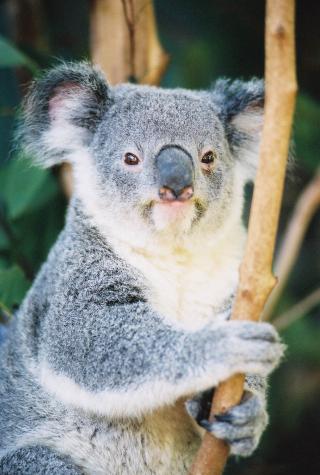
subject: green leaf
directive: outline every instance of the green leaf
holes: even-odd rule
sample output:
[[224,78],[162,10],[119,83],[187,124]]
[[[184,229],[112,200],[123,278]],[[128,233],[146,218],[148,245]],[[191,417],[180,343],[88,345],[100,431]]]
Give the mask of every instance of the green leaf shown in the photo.
[[37,168],[31,165],[29,160],[20,158],[12,160],[0,169],[0,195],[2,200],[5,204],[7,213],[10,220],[14,220],[18,218],[22,215],[39,208],[56,194],[57,190],[57,184],[50,171]]
[[0,251],[6,250],[8,249],[10,245],[10,241],[9,241],[8,237],[0,225]]
[[7,40],[4,37],[0,36],[0,68],[9,67],[24,66],[28,67],[31,71],[35,73],[38,69],[36,64],[30,58],[20,51],[12,44]]
[[0,307],[6,311],[10,310],[15,305],[19,305],[23,298],[30,285],[21,270],[16,264],[8,269],[4,269],[0,270]]
[[319,343],[320,337],[320,328],[318,324],[307,315],[298,320],[287,328],[282,334],[286,344],[288,345],[290,357],[298,360],[316,364],[318,363],[320,356],[320,347]]
[[19,251],[31,264],[34,271],[38,269],[41,264],[46,258],[51,247],[55,241],[64,224],[64,220],[66,204],[65,199],[61,191],[59,189],[56,194],[41,208],[22,216],[12,224],[12,229],[18,241],[18,247]]

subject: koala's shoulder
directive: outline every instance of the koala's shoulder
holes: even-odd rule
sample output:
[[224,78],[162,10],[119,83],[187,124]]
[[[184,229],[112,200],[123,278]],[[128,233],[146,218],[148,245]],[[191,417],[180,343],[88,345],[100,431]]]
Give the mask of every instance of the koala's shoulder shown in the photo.
[[110,245],[93,226],[87,226],[87,219],[72,204],[69,213],[66,226],[52,250],[44,269],[46,286],[55,288],[59,297],[66,296],[68,302],[91,299],[94,294],[100,299],[115,300],[119,303],[126,303],[130,299],[142,299],[142,278],[136,270],[128,263],[116,254]]

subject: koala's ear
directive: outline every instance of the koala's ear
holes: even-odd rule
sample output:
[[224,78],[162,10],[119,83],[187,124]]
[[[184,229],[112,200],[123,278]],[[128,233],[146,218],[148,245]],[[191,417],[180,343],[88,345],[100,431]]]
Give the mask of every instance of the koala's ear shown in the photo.
[[111,102],[110,91],[102,73],[87,63],[70,63],[60,65],[33,82],[22,106],[22,118],[19,133],[22,147],[39,164],[46,167],[65,161],[72,161],[76,151],[88,145],[106,109]]
[[217,81],[214,86],[212,92],[214,102],[218,107],[219,115],[225,127],[227,139],[232,153],[237,160],[241,161],[243,168],[246,180],[250,180],[254,179],[257,166],[260,141],[263,124],[264,90],[264,84],[263,80],[254,79],[250,81],[246,82],[238,80],[232,81],[223,79]]

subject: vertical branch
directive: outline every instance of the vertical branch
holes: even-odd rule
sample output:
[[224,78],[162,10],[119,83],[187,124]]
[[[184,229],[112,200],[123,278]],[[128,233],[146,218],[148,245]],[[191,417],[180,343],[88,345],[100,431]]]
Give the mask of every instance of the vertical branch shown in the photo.
[[136,41],[135,32],[135,18],[134,5],[133,0],[121,0],[122,2],[124,15],[129,37],[129,52],[130,70],[130,74],[128,79],[133,82],[137,81],[136,77],[135,68],[135,45]]
[[[266,31],[265,35],[266,47],[265,72],[266,80],[266,95],[265,118],[260,149],[259,164],[250,216],[248,236],[245,253],[240,270],[240,280],[232,315],[232,319],[258,321],[266,301],[276,281],[271,271],[272,262],[281,201],[296,93],[294,27],[294,0],[267,0],[266,17]],[[229,452],[227,444],[207,433],[190,472],[193,475],[218,475],[222,473]],[[211,417],[240,402],[243,391],[244,375],[236,375],[218,386],[214,396],[211,413]]]
[[131,80],[141,83],[150,84],[159,84],[168,62],[168,57],[161,47],[158,37],[152,0],[92,0],[91,15],[91,49],[93,62],[99,64],[106,73],[109,81],[114,84]]
[[[21,46],[34,49],[47,51],[48,49],[46,29],[44,18],[43,6],[41,0],[7,0],[8,10],[12,20],[12,36],[15,44],[19,47]],[[16,71],[22,94],[26,93],[26,88],[32,78],[31,72],[25,68],[19,67]]]
[[129,53],[127,33],[127,29],[124,16],[123,5],[120,0],[91,0],[91,21],[90,26],[91,54],[93,63],[97,64],[106,72],[110,83],[114,84],[126,81],[130,74],[129,61]]

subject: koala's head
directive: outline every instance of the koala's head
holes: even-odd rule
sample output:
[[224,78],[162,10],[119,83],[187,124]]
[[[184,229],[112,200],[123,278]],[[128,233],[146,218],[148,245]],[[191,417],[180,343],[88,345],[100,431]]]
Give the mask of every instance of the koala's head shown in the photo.
[[193,91],[130,85],[109,86],[100,72],[86,63],[59,65],[34,83],[25,101],[22,132],[24,145],[40,164],[46,166],[69,161],[74,169],[75,193],[89,213],[99,218],[100,224],[126,226],[122,232],[143,228],[153,234],[188,235],[205,223],[213,228],[219,228],[235,209],[238,220],[241,213],[243,188],[245,182],[253,178],[256,165],[260,134],[262,126],[263,81],[253,80],[249,82],[220,80],[209,91]]

